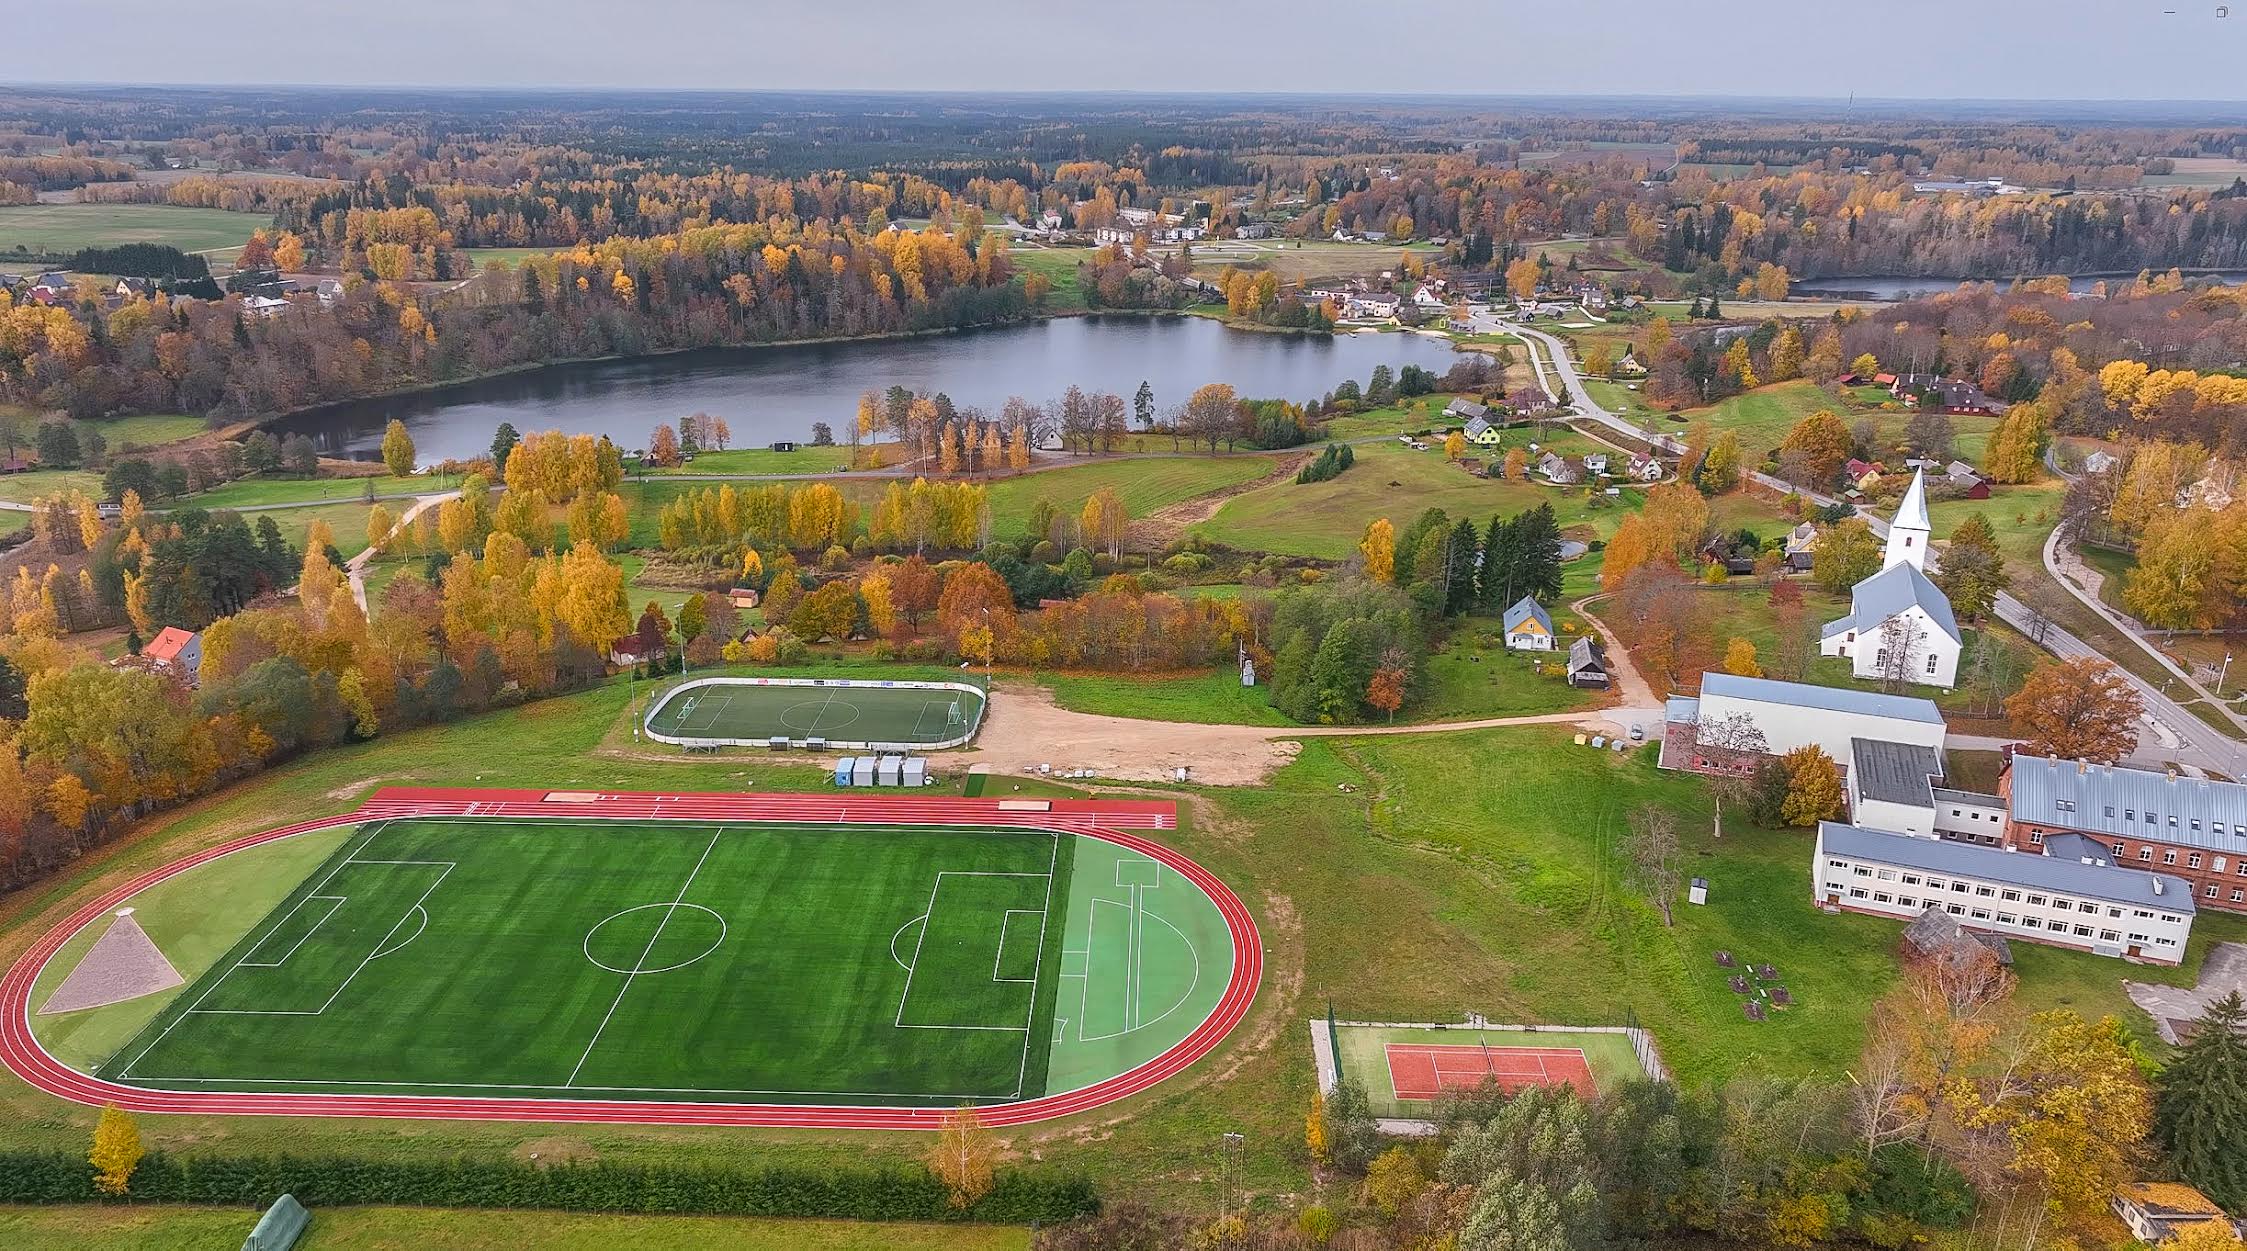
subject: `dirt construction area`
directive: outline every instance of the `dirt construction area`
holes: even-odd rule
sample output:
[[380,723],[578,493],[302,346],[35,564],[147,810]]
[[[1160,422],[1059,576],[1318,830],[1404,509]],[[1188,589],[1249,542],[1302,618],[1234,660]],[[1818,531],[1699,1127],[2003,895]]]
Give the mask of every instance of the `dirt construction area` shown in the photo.
[[1432,724],[1388,726],[1274,727],[1196,724],[1136,719],[1074,712],[1057,707],[1049,690],[1027,682],[1001,682],[996,688],[976,747],[947,755],[947,761],[987,766],[991,772],[1014,775],[1035,774],[1042,765],[1054,771],[1088,769],[1103,780],[1170,781],[1179,767],[1190,768],[1190,780],[1209,785],[1255,785],[1295,757],[1301,738],[1426,733],[1543,724],[1580,727],[1613,734],[1626,724],[1624,708]]

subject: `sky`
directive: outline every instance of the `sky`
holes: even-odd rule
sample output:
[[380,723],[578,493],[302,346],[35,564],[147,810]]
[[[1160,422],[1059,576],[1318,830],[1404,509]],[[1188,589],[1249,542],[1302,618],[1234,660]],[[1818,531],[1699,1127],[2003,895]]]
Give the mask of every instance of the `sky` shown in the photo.
[[0,81],[526,87],[1001,91],[1316,92],[1378,94],[1847,96],[1926,99],[2237,100],[2247,97],[2247,0],[2226,6],[2200,0],[1791,0],[1785,3],[1696,5],[1667,0],[1052,0],[986,5],[903,0],[382,0],[0,0],[0,28],[11,35]]

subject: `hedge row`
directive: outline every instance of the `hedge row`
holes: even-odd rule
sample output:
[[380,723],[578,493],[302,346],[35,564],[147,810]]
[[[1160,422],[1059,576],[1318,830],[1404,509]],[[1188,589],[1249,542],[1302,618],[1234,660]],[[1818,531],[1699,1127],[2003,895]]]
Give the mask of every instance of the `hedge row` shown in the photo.
[[[1095,1212],[1100,1202],[1090,1182],[1081,1176],[1001,1170],[991,1193],[965,1211],[951,1207],[945,1186],[924,1169],[908,1166],[731,1168],[593,1163],[545,1167],[504,1159],[381,1161],[335,1157],[176,1157],[153,1151],[141,1161],[130,1182],[130,1200],[260,1208],[286,1192],[312,1207],[372,1204],[849,1219],[872,1221],[969,1221],[1004,1224],[1052,1223]],[[46,1204],[100,1201],[86,1157],[57,1152],[0,1151],[0,1202]]]

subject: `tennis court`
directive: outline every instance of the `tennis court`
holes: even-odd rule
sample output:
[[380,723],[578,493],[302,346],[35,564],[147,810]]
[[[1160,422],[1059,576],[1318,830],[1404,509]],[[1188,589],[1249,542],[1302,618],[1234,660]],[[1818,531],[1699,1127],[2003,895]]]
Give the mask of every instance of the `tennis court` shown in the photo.
[[1585,1097],[1649,1076],[1627,1034],[1602,1030],[1539,1026],[1534,1028],[1344,1023],[1333,1030],[1340,1075],[1361,1086],[1376,1117],[1407,1119],[1430,1117],[1435,1101],[1446,1093],[1470,1093],[1490,1082],[1507,1093],[1531,1086],[1569,1086]]
[[656,741],[689,746],[763,746],[781,738],[797,744],[819,739],[830,747],[924,749],[961,745],[973,738],[985,710],[984,692],[967,683],[875,681],[795,678],[708,678],[686,682],[661,695],[646,717],[645,730]]

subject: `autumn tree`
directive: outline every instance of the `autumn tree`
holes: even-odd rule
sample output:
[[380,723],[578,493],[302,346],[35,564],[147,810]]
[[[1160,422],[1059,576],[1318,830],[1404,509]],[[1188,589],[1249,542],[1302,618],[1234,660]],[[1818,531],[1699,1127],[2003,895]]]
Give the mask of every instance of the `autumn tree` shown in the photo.
[[1724,672],[1735,676],[1750,677],[1762,677],[1763,673],[1757,659],[1757,650],[1752,640],[1734,635],[1728,642],[1724,659]]
[[660,468],[674,467],[681,463],[681,452],[677,434],[669,423],[658,424],[651,434],[645,460],[647,464]]
[[1460,431],[1455,430],[1447,433],[1444,440],[1444,453],[1447,459],[1454,461],[1462,459],[1466,455],[1467,445],[1465,437]]
[[1376,583],[1387,585],[1395,582],[1394,565],[1396,542],[1394,527],[1387,517],[1378,517],[1368,524],[1357,550],[1361,557],[1366,577]]
[[1386,719],[1393,723],[1395,713],[1404,701],[1410,672],[1406,657],[1398,649],[1390,648],[1383,656],[1368,683],[1364,701],[1371,707],[1385,714]]
[[1673,909],[1684,875],[1684,855],[1674,819],[1667,809],[1649,803],[1636,808],[1631,815],[1624,848],[1630,879],[1635,889],[1661,912],[1666,927],[1674,925]]
[[2004,706],[2012,729],[2030,755],[2111,763],[2132,751],[2137,743],[2136,725],[2144,710],[2143,698],[2122,672],[2114,665],[2093,655],[2064,660],[2054,659],[2041,662]]
[[951,1204],[956,1210],[970,1208],[992,1190],[1000,1145],[981,1120],[973,1104],[963,1104],[946,1114],[943,1125],[930,1150],[928,1162],[931,1171],[947,1188]]
[[1795,485],[1823,488],[1835,480],[1852,452],[1853,439],[1845,423],[1830,410],[1820,410],[1796,422],[1781,442],[1782,466],[1790,462],[1784,454],[1793,453],[1798,457],[1807,479]]
[[1983,470],[1994,481],[2004,484],[2020,484],[2034,481],[2039,474],[2045,434],[2042,415],[2037,404],[2019,404],[2009,410],[1991,435],[1985,448]]
[[1781,809],[1781,818],[1791,825],[1806,828],[1815,826],[1817,822],[1838,819],[1843,807],[1843,794],[1838,769],[1832,758],[1817,744],[1806,744],[1782,755],[1781,761],[1787,771],[1788,791]]
[[1696,725],[1696,744],[1723,768],[1708,777],[1713,802],[1712,827],[1714,837],[1723,838],[1722,820],[1726,804],[1746,803],[1751,797],[1752,783],[1748,771],[1768,756],[1770,744],[1751,714],[1735,712],[1721,718],[1704,718]]
[[385,466],[393,477],[403,477],[411,475],[416,467],[416,452],[414,443],[403,422],[393,418],[387,425],[381,443],[381,456]]
[[1812,575],[1821,587],[1834,594],[1845,594],[1858,583],[1880,571],[1884,547],[1862,519],[1853,517],[1823,532],[1813,554]]
[[1129,518],[1121,497],[1113,486],[1103,486],[1088,497],[1081,511],[1080,521],[1085,542],[1104,550],[1112,561],[1120,558],[1122,545]]
[[95,1171],[95,1186],[101,1193],[109,1195],[128,1194],[130,1180],[145,1152],[134,1117],[112,1102],[104,1106],[94,1131],[89,1160]]

